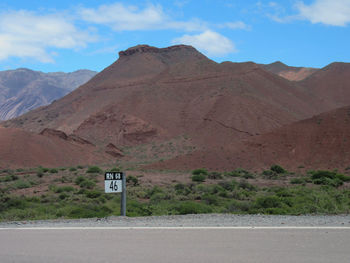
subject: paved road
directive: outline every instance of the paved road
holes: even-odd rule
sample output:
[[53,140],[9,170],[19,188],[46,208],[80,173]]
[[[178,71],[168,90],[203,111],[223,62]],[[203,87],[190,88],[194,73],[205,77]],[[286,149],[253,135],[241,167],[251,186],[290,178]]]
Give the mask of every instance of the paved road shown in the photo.
[[326,262],[333,263],[350,262],[350,228],[171,228],[133,228],[43,228],[29,229],[21,228],[9,229],[0,229],[0,263],[17,262],[53,263],[58,262],[115,262],[132,263],[141,262],[145,263],[152,262],[177,262],[181,263],[192,262],[210,263],[217,262],[285,263],[294,262],[321,263]]

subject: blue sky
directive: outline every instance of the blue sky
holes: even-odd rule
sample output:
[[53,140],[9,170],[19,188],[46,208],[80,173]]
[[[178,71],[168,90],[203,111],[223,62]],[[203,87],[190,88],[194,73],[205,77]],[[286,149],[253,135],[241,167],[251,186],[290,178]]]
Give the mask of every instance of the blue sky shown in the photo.
[[158,47],[164,47],[180,43],[192,45],[210,58],[218,62],[227,61],[239,62],[252,61],[259,63],[270,63],[278,60],[292,66],[323,67],[334,61],[350,62],[350,0],[287,0],[275,1],[253,0],[204,0],[198,1],[190,0],[160,1],[153,0],[141,1],[70,1],[66,0],[54,1],[2,0],[0,4],[0,70],[4,70],[25,67],[46,72],[59,71],[68,72],[84,68],[100,71],[118,59],[118,52],[138,44],[146,44]]

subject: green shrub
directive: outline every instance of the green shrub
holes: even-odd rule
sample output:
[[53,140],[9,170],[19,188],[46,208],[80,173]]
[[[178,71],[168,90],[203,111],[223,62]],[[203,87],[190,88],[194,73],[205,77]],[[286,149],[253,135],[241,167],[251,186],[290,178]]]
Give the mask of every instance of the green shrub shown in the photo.
[[345,182],[350,181],[350,177],[342,174],[339,174],[335,171],[320,170],[318,171],[311,171],[311,178],[313,183],[316,184],[323,185],[327,185],[335,187],[338,187],[342,185],[344,181]]
[[198,168],[200,169],[196,169],[192,171],[192,175],[208,175],[208,171],[204,168]]
[[94,190],[90,190],[92,191],[86,191],[85,193],[86,197],[93,199],[96,198],[100,197],[102,193],[100,191]]
[[238,185],[238,187],[243,189],[251,191],[255,191],[257,190],[255,186],[249,183],[245,180],[241,180]]
[[60,187],[55,187],[54,192],[57,193],[67,192],[71,192],[75,190],[75,188],[71,186],[58,186]]
[[207,177],[203,174],[196,174],[191,177],[191,178],[193,182],[204,182],[206,178]]
[[87,171],[87,173],[101,173],[102,171],[102,169],[97,166],[90,166]]
[[180,191],[185,189],[185,185],[181,183],[179,183],[174,186],[174,187],[176,191]]
[[96,183],[94,181],[87,179],[83,181],[79,184],[81,188],[92,189],[95,187]]
[[211,179],[215,180],[220,179],[222,179],[223,178],[221,173],[214,171],[212,173],[211,171],[208,175],[208,178]]
[[16,175],[8,175],[4,177],[0,177],[0,182],[9,182],[18,180],[20,178]]
[[58,173],[58,170],[54,168],[53,168],[49,170],[51,174],[52,173]]
[[139,184],[138,179],[137,177],[133,176],[127,176],[126,181],[128,183],[132,184],[133,186],[137,186]]
[[283,205],[283,203],[279,197],[275,196],[264,196],[266,197],[261,197],[257,198],[256,203],[256,207],[258,208],[262,208],[266,209],[267,208],[271,208],[282,207]]
[[350,176],[348,176],[341,174],[336,174],[336,178],[337,178],[344,182],[350,182]]
[[246,170],[241,168],[238,168],[233,171],[229,172],[225,172],[224,174],[225,176],[238,177],[242,177],[246,179],[251,179],[255,178],[254,174],[253,174]]
[[22,180],[20,180],[16,181],[16,182],[12,184],[12,187],[15,189],[20,189],[29,188],[33,185],[30,182]]
[[68,169],[70,170],[68,171],[74,172],[72,171],[76,171],[78,170],[74,167],[72,167]]
[[270,168],[270,170],[277,173],[278,174],[283,174],[287,172],[285,169],[278,165],[272,165]]
[[112,172],[121,172],[121,168],[115,167],[110,170]]
[[302,184],[306,183],[306,182],[304,178],[294,178],[290,180],[290,183],[293,184]]
[[80,185],[80,183],[86,180],[87,179],[83,176],[78,176],[75,180],[75,184]]
[[65,193],[62,193],[59,195],[59,199],[62,200],[63,200],[69,197],[70,196]]
[[219,199],[216,195],[212,194],[204,194],[201,199],[208,205],[218,205],[219,203]]
[[75,180],[75,184],[79,185],[82,188],[90,189],[95,188],[93,187],[97,184],[95,182],[82,176],[78,176]]
[[238,182],[237,181],[233,179],[234,180],[229,181],[225,181],[219,182],[219,186],[220,186],[224,189],[229,191],[233,191],[238,185]]

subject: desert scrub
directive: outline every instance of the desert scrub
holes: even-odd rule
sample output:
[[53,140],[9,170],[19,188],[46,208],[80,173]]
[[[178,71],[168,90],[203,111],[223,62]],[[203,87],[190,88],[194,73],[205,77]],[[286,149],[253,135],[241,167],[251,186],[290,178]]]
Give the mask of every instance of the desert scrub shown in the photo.
[[102,171],[102,169],[97,166],[91,166],[87,169],[87,173],[101,173]]
[[75,184],[80,186],[81,188],[92,189],[94,188],[96,184],[93,180],[89,179],[86,178],[82,176],[78,176],[75,180]]
[[192,171],[192,175],[206,175],[204,176],[208,175],[208,171],[204,168],[199,168],[201,169],[196,169]]
[[139,185],[139,182],[137,177],[133,176],[127,176],[126,181],[127,184],[131,184],[129,185],[135,186]]
[[204,182],[206,178],[207,177],[203,174],[195,174],[194,176],[193,174],[191,178],[193,182]]

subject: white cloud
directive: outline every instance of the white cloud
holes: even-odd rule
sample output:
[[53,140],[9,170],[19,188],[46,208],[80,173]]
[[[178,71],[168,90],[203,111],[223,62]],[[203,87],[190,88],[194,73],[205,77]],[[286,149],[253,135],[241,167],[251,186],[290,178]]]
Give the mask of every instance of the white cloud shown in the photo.
[[113,30],[118,31],[148,30],[167,29],[179,29],[187,31],[202,30],[204,26],[201,21],[197,20],[185,21],[175,21],[165,14],[161,6],[159,5],[150,5],[144,9],[140,9],[135,6],[127,6],[121,3],[116,3],[108,5],[100,5],[97,9],[87,8],[81,8],[79,12],[82,19],[88,22],[110,26]]
[[210,56],[223,56],[230,53],[237,52],[234,44],[231,40],[220,34],[211,30],[207,30],[202,33],[195,35],[185,35],[179,38],[174,39],[172,42],[175,44],[184,44],[191,45]]
[[28,58],[32,58],[46,63],[53,62],[54,53],[47,51],[52,48],[75,49],[85,47],[87,43],[92,41],[95,39],[87,33],[79,30],[75,27],[73,23],[58,14],[44,15],[38,15],[34,13],[26,11],[14,11],[0,14],[0,60],[6,59],[10,57]]
[[251,26],[248,25],[241,21],[237,21],[235,22],[229,22],[222,24],[218,25],[220,26],[218,27],[225,28],[223,27],[235,30],[237,29],[244,30],[251,30]]
[[314,23],[321,23],[334,26],[346,26],[350,21],[350,0],[316,0],[313,4],[307,5],[302,2],[297,3],[296,7],[299,11],[300,18],[306,19]]

